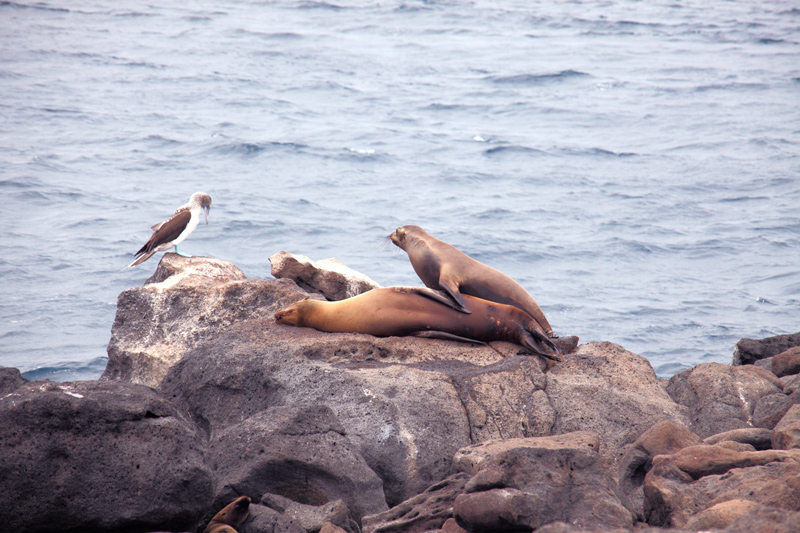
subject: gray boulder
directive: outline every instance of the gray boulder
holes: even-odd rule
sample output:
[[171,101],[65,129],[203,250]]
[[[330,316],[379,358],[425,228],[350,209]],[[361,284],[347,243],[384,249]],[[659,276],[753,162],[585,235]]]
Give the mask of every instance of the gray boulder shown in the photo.
[[[311,403],[327,406],[339,420],[347,436],[373,471],[382,478],[388,503],[397,504],[449,475],[450,459],[457,449],[469,443],[469,426],[457,393],[447,377],[434,367],[424,368],[379,362],[408,358],[418,350],[428,356],[433,355],[424,348],[426,339],[407,339],[416,346],[412,349],[401,340],[377,339],[355,334],[329,334],[278,325],[271,321],[255,324],[251,321],[221,335],[186,356],[168,375],[161,387],[164,393],[192,412],[199,425],[212,435],[272,407]],[[492,349],[483,347],[484,355],[493,355]],[[445,341],[427,341],[434,344],[449,344]]]
[[768,429],[772,429],[783,417],[786,413],[793,405],[800,404],[800,391],[796,391],[788,395],[783,392],[778,392],[761,397],[756,402],[753,414],[752,424],[756,427]]
[[107,351],[109,359],[101,380],[119,380],[157,387],[171,366],[178,362],[188,351],[200,345],[239,321],[268,317],[289,302],[280,299],[289,295],[281,294],[281,288],[288,285],[262,280],[246,280],[244,274],[231,263],[211,258],[199,257],[186,258],[173,253],[166,253],[162,258],[155,272],[144,285],[123,291],[118,297],[116,314]]
[[276,278],[287,278],[293,280],[303,289],[309,292],[316,292],[321,294],[328,300],[341,300],[352,297],[372,289],[381,286],[366,276],[349,268],[336,258],[330,258],[315,262],[303,255],[297,255],[282,251],[270,257],[272,275]]
[[308,533],[298,522],[278,511],[266,506],[258,504],[251,504],[249,516],[242,526],[238,529],[238,533]]
[[328,523],[336,526],[349,533],[361,533],[358,525],[351,517],[352,513],[343,500],[339,499],[331,501],[323,505],[316,506],[304,504],[276,494],[268,493],[262,496],[261,503],[281,513],[292,521],[298,524],[306,531],[310,533],[317,533]]
[[388,504],[396,505],[449,476],[452,455],[461,447],[490,439],[546,436],[591,428],[607,445],[601,448],[601,460],[613,473],[626,447],[648,428],[664,419],[687,425],[686,410],[670,400],[646,359],[609,343],[583,345],[550,368],[539,357],[520,355],[520,347],[505,342],[479,346],[460,342],[415,338],[384,338],[355,334],[332,334],[274,323],[273,312],[302,298],[322,298],[303,291],[292,280],[245,280],[229,263],[197,258],[190,262],[166,253],[150,284],[123,292],[109,347],[109,366],[103,378],[159,385],[159,390],[188,413],[211,439],[231,426],[274,407],[313,403],[328,406],[341,423],[347,437],[374,472],[382,479]]
[[745,338],[738,341],[734,348],[733,353],[732,365],[736,366],[753,364],[758,360],[772,357],[793,347],[800,346],[800,332],[792,334],[781,335],[760,339],[755,339]]
[[689,428],[703,439],[707,437],[730,430],[754,427],[753,417],[757,401],[764,396],[781,392],[784,384],[771,372],[751,365],[741,366],[732,366],[715,363],[706,363],[677,373],[669,381],[666,390],[675,402],[685,407],[689,411],[690,423]]
[[187,530],[212,502],[212,475],[205,461],[205,442],[189,419],[150,388],[133,384],[89,381],[66,383],[32,382],[21,385],[11,393],[0,397],[0,519],[7,530],[28,532],[61,530],[100,531],[162,529]]
[[29,381],[22,377],[20,371],[15,368],[10,368],[0,367],[0,395],[7,395],[28,382]]
[[616,484],[601,462],[599,453],[600,439],[590,432],[576,432],[559,436],[560,445],[555,445],[553,438],[544,438],[540,447],[534,442],[500,452],[480,464],[478,473],[466,484],[465,493],[456,498],[453,509],[455,519],[462,528],[473,532],[490,532],[531,530],[554,521],[563,521],[585,529],[632,527],[633,517],[623,504],[617,492]]
[[555,413],[555,421],[549,434],[556,435],[579,431],[591,431],[599,435],[603,444],[600,451],[600,456],[609,471],[616,475],[620,460],[628,449],[642,433],[659,422],[668,421],[691,428],[686,408],[676,404],[665,391],[648,360],[615,344],[604,342],[580,345],[574,356],[565,356],[563,362],[556,365],[547,374],[546,392],[549,404]]
[[364,515],[383,511],[387,509],[380,479],[367,465],[354,447],[345,436],[341,425],[328,407],[317,404],[274,407],[263,411],[241,422],[215,433],[211,441],[209,456],[217,475],[217,494],[230,494],[258,495],[269,492],[309,506],[322,506],[341,498],[358,520]]

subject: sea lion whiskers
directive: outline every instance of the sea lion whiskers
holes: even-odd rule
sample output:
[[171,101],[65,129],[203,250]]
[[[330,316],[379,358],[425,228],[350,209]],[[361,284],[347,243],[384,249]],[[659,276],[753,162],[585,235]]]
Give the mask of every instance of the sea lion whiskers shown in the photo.
[[388,235],[382,239],[379,245],[379,248],[382,249],[386,248],[392,241],[391,237],[391,233],[390,235]]

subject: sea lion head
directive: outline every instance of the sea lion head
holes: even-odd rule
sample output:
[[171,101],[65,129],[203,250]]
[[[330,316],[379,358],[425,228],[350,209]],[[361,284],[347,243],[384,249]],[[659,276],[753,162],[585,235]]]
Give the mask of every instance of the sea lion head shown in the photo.
[[205,533],[228,533],[231,531],[237,531],[233,528],[238,528],[247,519],[249,512],[249,506],[251,502],[251,498],[247,496],[240,496],[217,513],[212,519],[205,530]]
[[313,305],[312,300],[307,299],[303,299],[280,310],[275,313],[274,318],[278,323],[296,326],[302,326],[304,321],[306,310],[310,309]]
[[427,235],[425,231],[420,226],[414,225],[406,225],[396,229],[389,237],[395,245],[404,250],[408,251],[408,246],[412,244],[418,237]]
[[215,516],[215,520],[237,528],[245,521],[249,513],[249,506],[252,500],[247,496],[240,496]]

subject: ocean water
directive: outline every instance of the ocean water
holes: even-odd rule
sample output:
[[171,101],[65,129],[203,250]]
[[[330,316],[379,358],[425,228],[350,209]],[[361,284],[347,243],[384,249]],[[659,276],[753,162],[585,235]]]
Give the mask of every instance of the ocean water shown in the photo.
[[0,366],[18,367],[28,378],[95,379],[102,373],[118,294],[151,276],[160,255],[135,268],[123,270],[156,224],[199,190],[214,197],[209,221],[180,246],[182,251],[232,261],[250,277],[271,278],[268,256],[283,249],[319,260],[333,256],[384,285],[419,283],[404,252],[384,240],[399,225],[414,224],[517,279],[537,299],[557,333],[592,341],[611,341],[648,358],[661,378],[703,362],[729,362],[736,340],[800,331],[800,8],[795,0],[396,1],[392,0],[113,2],[74,0],[0,3]]

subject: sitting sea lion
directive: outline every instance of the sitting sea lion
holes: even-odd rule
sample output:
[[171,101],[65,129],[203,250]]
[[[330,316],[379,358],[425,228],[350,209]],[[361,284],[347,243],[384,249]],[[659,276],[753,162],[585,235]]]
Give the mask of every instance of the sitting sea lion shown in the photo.
[[541,309],[534,299],[521,285],[505,274],[494,268],[474,260],[454,247],[430,235],[417,225],[407,225],[399,228],[389,236],[394,244],[406,251],[415,271],[427,287],[445,291],[453,300],[462,312],[469,312],[463,301],[462,295],[466,294],[487,300],[517,307],[533,317],[548,337],[557,337]]
[[351,298],[339,301],[301,300],[277,312],[274,317],[278,323],[313,328],[328,332],[344,332],[363,333],[378,336],[420,336],[472,342],[506,341],[518,344],[539,355],[555,360],[559,359],[560,353],[557,347],[544,333],[536,321],[526,313],[515,307],[465,295],[462,300],[470,314],[457,311],[451,301],[442,292],[420,287],[390,287],[374,289]]
[[246,496],[240,496],[217,513],[208,524],[203,533],[237,533],[236,529],[245,521],[249,513],[250,498]]

